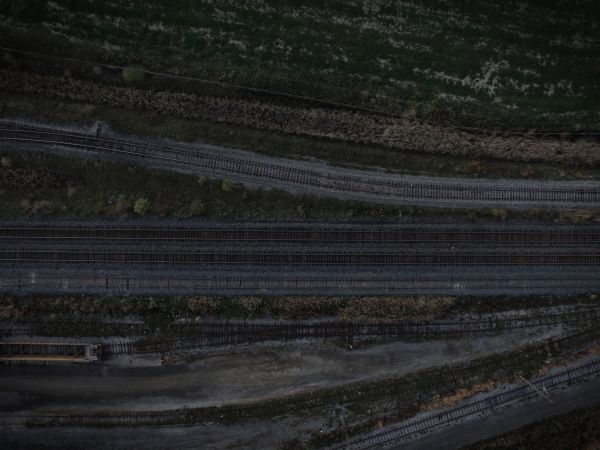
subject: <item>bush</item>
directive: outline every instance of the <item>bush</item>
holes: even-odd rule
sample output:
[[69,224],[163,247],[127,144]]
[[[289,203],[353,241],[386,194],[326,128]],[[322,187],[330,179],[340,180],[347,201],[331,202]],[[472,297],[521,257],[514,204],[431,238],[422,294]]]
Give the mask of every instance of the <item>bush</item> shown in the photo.
[[263,299],[259,297],[241,297],[234,299],[234,303],[242,307],[246,313],[252,314],[260,311],[263,307]]
[[116,212],[120,214],[126,214],[130,208],[130,203],[126,195],[122,194],[120,194],[117,198],[116,202],[115,207]]
[[219,303],[216,299],[202,296],[203,297],[197,297],[191,298],[187,300],[187,305],[190,311],[201,316],[210,314],[214,314],[219,308]]
[[221,187],[224,192],[230,192],[233,190],[234,186],[233,182],[232,182],[229,180],[223,180],[222,183]]
[[205,212],[206,208],[206,207],[203,201],[199,199],[196,199],[191,202],[190,209],[190,213],[192,216],[196,216],[201,215]]
[[134,204],[134,205],[133,209],[136,214],[141,215],[145,215],[147,212],[149,208],[150,204],[149,200],[148,200],[144,198],[139,198]]
[[130,66],[123,69],[122,74],[123,79],[127,82],[136,82],[143,81],[145,77],[145,72],[143,68],[134,66]]
[[271,299],[270,309],[273,315],[278,316],[283,319],[307,319],[312,317],[327,316],[333,316],[345,305],[345,301],[340,298],[318,297],[278,297]]
[[6,157],[2,157],[1,159],[0,157],[0,165],[7,168],[11,167],[12,164],[10,158]]
[[340,311],[340,318],[348,320],[363,320],[367,319],[412,320],[420,321],[436,319],[444,314],[456,301],[450,297],[373,297],[371,298],[362,298],[349,302],[347,306]]
[[505,221],[508,215],[508,213],[506,209],[492,209],[491,212],[494,217],[495,218],[502,221]]

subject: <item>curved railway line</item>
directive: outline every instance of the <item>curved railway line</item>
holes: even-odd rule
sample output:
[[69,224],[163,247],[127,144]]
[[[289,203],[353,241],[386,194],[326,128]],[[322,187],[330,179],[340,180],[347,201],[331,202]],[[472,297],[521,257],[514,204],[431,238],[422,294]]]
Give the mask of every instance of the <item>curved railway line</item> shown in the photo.
[[438,412],[415,417],[415,418],[348,441],[341,447],[336,448],[352,449],[356,450],[363,449],[386,448],[390,445],[396,444],[412,436],[432,430],[438,427],[456,422],[466,417],[491,411],[495,408],[535,395],[544,389],[550,389],[559,385],[573,382],[586,377],[595,376],[600,372],[600,359],[595,359],[532,381],[512,389],[486,396],[480,399],[468,401],[461,405]]
[[[156,411],[132,411],[66,412],[12,413],[0,415],[0,423],[11,426],[74,427],[165,426],[188,426],[206,423],[221,423],[224,415],[233,420],[241,420],[253,417],[271,417],[273,413],[273,402],[268,401],[248,404],[224,405],[220,408],[208,407],[175,409]],[[598,327],[590,327],[582,330],[545,341],[538,342],[519,351],[507,351],[476,360],[451,365],[437,375],[441,382],[456,386],[474,383],[483,378],[487,379],[499,371],[503,373],[528,364],[532,358],[538,359],[547,357],[549,348],[572,352],[579,351],[598,340],[599,332]],[[392,383],[378,382],[361,385],[359,390],[350,384],[344,391],[346,401],[357,402],[388,398],[403,388],[403,384],[396,386]],[[299,397],[278,409],[278,414],[307,411],[322,407],[328,407],[333,402],[339,402],[339,391],[326,390]]]
[[513,180],[457,179],[393,175],[333,167],[318,163],[310,163],[260,156],[240,151],[209,146],[176,144],[164,142],[162,146],[151,145],[132,139],[108,139],[80,130],[28,124],[0,119],[0,142],[19,144],[34,144],[70,148],[137,161],[145,161],[163,167],[216,177],[226,177],[235,181],[340,198],[391,204],[406,204],[442,207],[500,207],[520,209],[531,208],[594,208],[600,206],[600,183],[588,182]]

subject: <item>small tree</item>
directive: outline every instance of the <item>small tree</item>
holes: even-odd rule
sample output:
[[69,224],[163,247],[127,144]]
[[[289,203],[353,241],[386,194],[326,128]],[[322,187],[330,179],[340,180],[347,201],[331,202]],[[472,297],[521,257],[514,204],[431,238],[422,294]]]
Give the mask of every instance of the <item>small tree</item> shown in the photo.
[[126,195],[122,194],[120,194],[117,198],[116,200],[115,209],[117,213],[122,214],[126,214],[129,209],[131,205]]
[[196,199],[191,202],[190,209],[190,213],[192,216],[196,216],[201,215],[205,212],[206,208],[204,203],[201,199]]
[[233,190],[234,186],[233,182],[232,182],[229,180],[224,180],[222,181],[222,185],[221,187],[224,192],[230,192]]
[[144,198],[140,198],[136,200],[136,201],[133,208],[134,212],[139,215],[145,215],[147,212],[149,208],[150,204],[149,200]]
[[122,74],[123,79],[127,82],[139,82],[144,80],[145,76],[145,72],[143,68],[134,66],[130,66],[123,69]]
[[508,215],[508,213],[506,209],[496,209],[496,208],[491,210],[492,215],[497,219],[501,221],[505,221]]

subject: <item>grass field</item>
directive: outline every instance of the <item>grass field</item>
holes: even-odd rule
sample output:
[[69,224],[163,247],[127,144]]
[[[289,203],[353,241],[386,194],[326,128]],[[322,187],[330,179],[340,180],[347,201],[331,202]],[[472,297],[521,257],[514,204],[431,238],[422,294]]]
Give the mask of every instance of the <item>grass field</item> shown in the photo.
[[4,29],[0,44],[49,53],[113,62],[125,65],[136,64],[156,70],[271,89],[373,107],[439,123],[521,129],[600,130],[600,116],[598,112],[600,63],[597,57],[600,41],[600,6],[592,0],[569,3],[549,1],[514,2],[462,1],[398,2],[387,0],[296,2],[290,0],[239,2],[222,0],[206,1],[115,1],[99,3],[91,0],[69,1],[13,0],[0,4],[0,22]]

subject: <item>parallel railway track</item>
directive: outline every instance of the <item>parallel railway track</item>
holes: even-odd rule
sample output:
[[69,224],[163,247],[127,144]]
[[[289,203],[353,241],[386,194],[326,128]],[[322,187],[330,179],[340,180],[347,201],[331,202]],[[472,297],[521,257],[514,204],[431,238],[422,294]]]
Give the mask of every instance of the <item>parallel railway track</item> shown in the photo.
[[384,203],[455,207],[564,208],[591,208],[600,206],[600,184],[589,182],[549,182],[517,181],[507,182],[487,180],[438,179],[370,173],[273,158],[254,158],[241,152],[231,151],[226,153],[207,146],[189,146],[169,144],[164,146],[156,146],[130,140],[101,138],[91,134],[47,126],[37,126],[4,120],[0,120],[0,141],[14,144],[25,143],[66,147],[133,159],[160,162],[166,166],[213,176],[226,177],[237,181],[286,188],[294,191],[313,192],[335,197]]
[[[369,337],[392,338],[451,335],[494,332],[504,330],[564,324],[581,326],[596,323],[600,318],[600,308],[581,308],[583,309],[556,313],[550,313],[546,311],[497,317],[483,316],[459,320],[455,319],[413,322],[407,321],[381,321],[375,322],[353,321],[246,321],[238,320],[197,322],[172,324],[166,327],[169,334],[179,336],[175,338],[144,341],[121,340],[102,344],[105,355],[156,353],[215,346],[225,346],[264,341],[280,341],[306,339],[342,338],[350,342],[357,338]],[[0,323],[0,335],[4,335],[10,341],[21,336],[32,335],[49,337],[58,334],[73,334],[79,336],[96,335],[94,331],[103,326],[95,321],[54,320],[49,322],[43,321],[15,323]],[[151,333],[153,330],[143,323],[132,324],[128,323],[122,324],[107,324],[110,330],[120,336],[138,336]]]
[[232,250],[228,251],[174,252],[157,249],[149,249],[148,251],[112,250],[36,250],[0,249],[0,264],[34,263],[87,264],[132,264],[173,265],[248,266],[382,266],[550,266],[596,266],[600,268],[600,251],[570,250],[561,252],[554,250],[532,252],[531,250],[517,251],[447,250],[443,250],[436,248],[418,251],[374,251],[364,250],[321,252],[280,250],[264,251]]
[[313,339],[341,338],[352,344],[356,338],[391,338],[437,336],[493,332],[504,330],[563,324],[592,324],[600,318],[600,309],[592,309],[584,311],[564,314],[551,314],[544,316],[517,317],[483,320],[468,320],[456,322],[440,321],[405,323],[328,322],[312,323],[295,322],[260,324],[244,321],[213,322],[189,326],[188,332],[194,335],[187,338],[148,342],[117,343],[105,345],[104,350],[107,355],[130,354],[159,354],[218,346],[229,346],[256,342]]
[[82,240],[105,241],[182,241],[190,242],[295,243],[359,243],[398,244],[463,243],[509,245],[527,244],[552,245],[567,242],[571,245],[600,245],[600,228],[586,226],[540,226],[518,227],[499,226],[429,225],[388,225],[342,224],[331,226],[319,223],[311,224],[249,224],[221,223],[218,227],[210,223],[202,226],[170,224],[166,225],[143,225],[134,223],[115,225],[107,223],[99,225],[27,222],[23,223],[0,224],[0,240],[27,241],[75,241]]
[[65,292],[165,294],[217,293],[302,294],[324,294],[473,293],[492,292],[545,293],[588,292],[600,289],[600,232],[595,227],[493,226],[468,227],[460,225],[261,224],[224,224],[221,230],[211,224],[194,223],[186,225],[165,224],[152,226],[130,223],[115,225],[87,223],[55,224],[13,222],[0,224],[0,292]]
[[340,448],[357,450],[364,449],[384,448],[397,444],[410,437],[462,419],[466,417],[491,411],[496,408],[536,394],[543,389],[550,389],[559,385],[576,381],[586,377],[595,376],[600,372],[600,359],[596,359],[538,379],[509,390],[493,394],[477,400],[472,400],[453,408],[438,412],[416,417],[412,420],[406,421],[348,441]]
[[[88,412],[21,414],[11,412],[0,417],[0,422],[6,425],[66,427],[80,426],[91,427],[146,426],[188,426],[206,423],[221,423],[225,414],[229,420],[242,420],[254,417],[273,417],[273,402],[267,401],[240,405],[225,405],[220,408],[188,408],[160,411],[116,411]],[[590,327],[583,330],[526,346],[518,351],[508,351],[471,361],[453,364],[442,370],[435,370],[434,379],[424,381],[425,385],[433,388],[432,381],[449,386],[459,387],[473,384],[501,373],[505,374],[516,369],[530,366],[532,360],[542,360],[547,356],[549,349],[561,352],[575,352],[597,341],[600,335],[597,327]],[[372,402],[379,399],[392,398],[406,389],[407,383],[396,383],[392,379],[381,382],[343,386],[335,390],[319,390],[293,399],[284,405],[280,405],[275,413],[280,414],[307,411],[337,403],[340,399],[340,389],[347,402]]]
[[509,270],[501,266],[491,267],[472,267],[468,271],[449,268],[442,271],[437,268],[404,268],[400,270],[379,272],[354,270],[350,273],[329,270],[299,271],[290,272],[281,268],[271,269],[253,273],[239,268],[228,271],[188,271],[128,270],[92,269],[84,267],[69,270],[34,266],[27,268],[0,269],[0,292],[19,294],[76,293],[119,295],[193,295],[197,294],[232,295],[435,295],[443,294],[458,295],[567,294],[596,292],[600,287],[600,273],[596,267],[562,267],[541,269],[534,267],[526,271],[521,267]]

